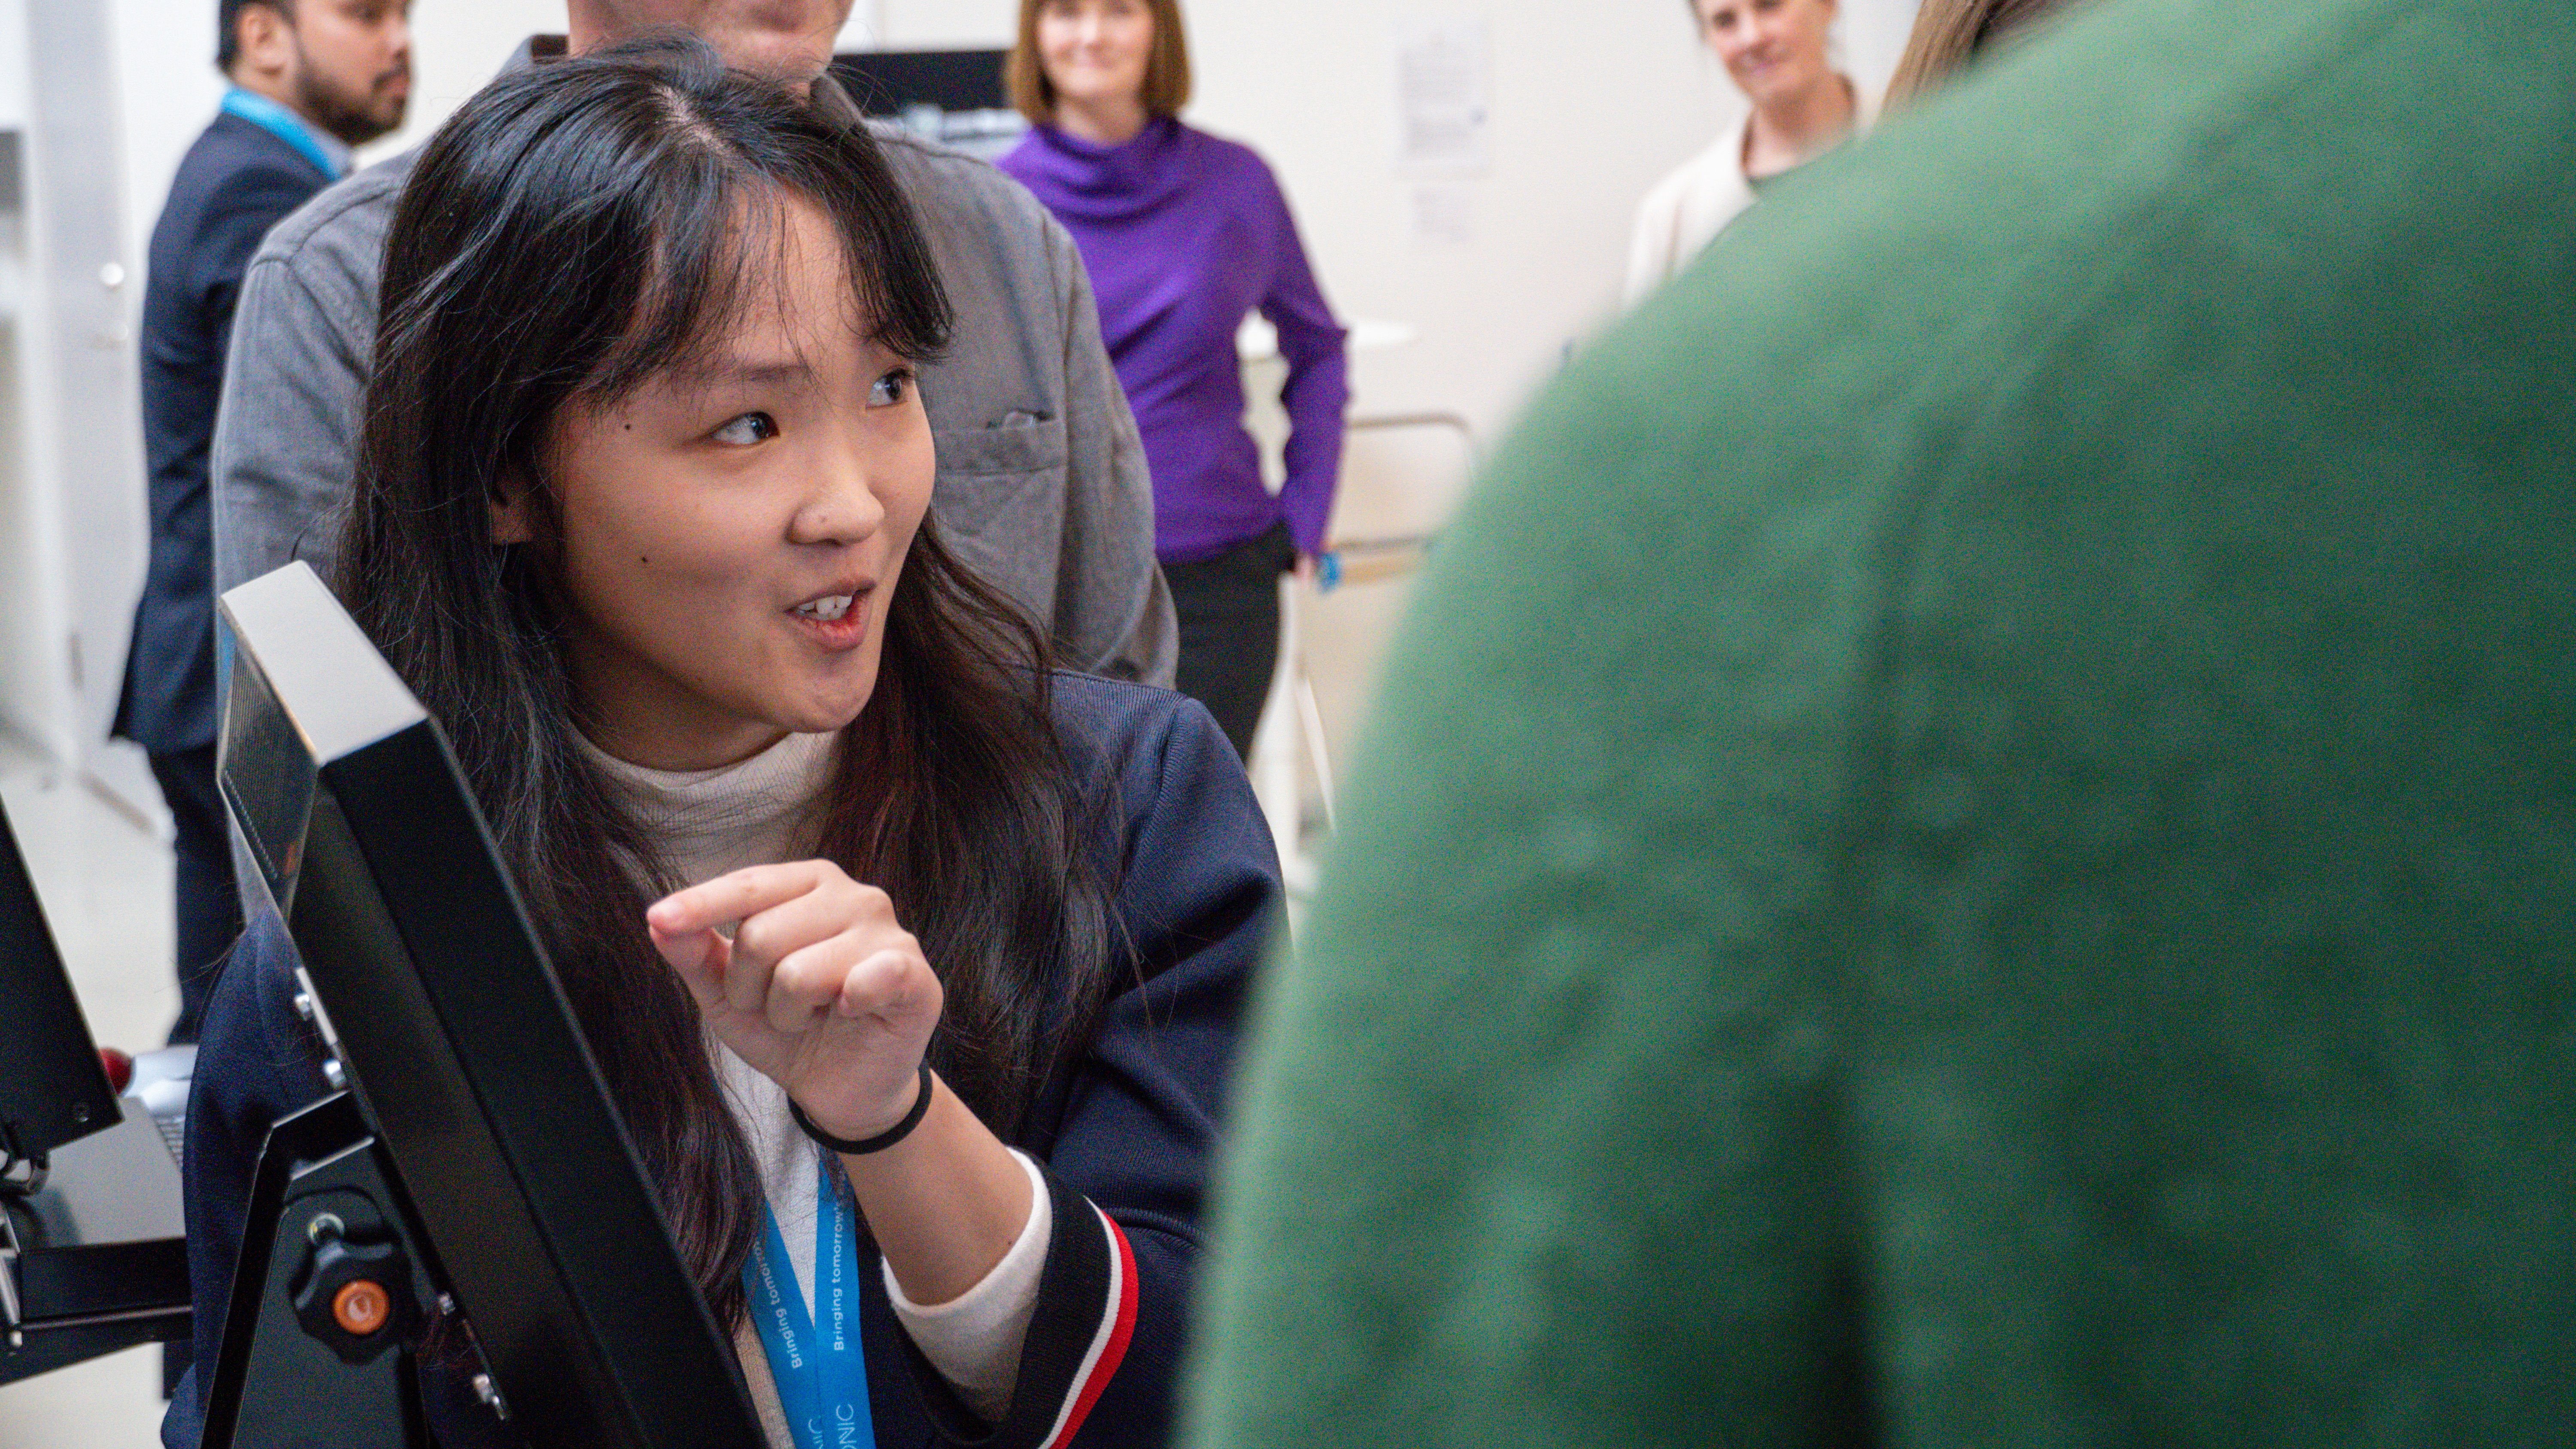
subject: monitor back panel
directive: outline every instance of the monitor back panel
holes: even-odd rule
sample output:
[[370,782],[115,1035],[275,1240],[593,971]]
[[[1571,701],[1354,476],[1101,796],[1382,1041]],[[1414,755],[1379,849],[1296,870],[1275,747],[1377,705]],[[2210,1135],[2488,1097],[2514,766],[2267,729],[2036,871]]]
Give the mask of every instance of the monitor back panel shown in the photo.
[[909,105],[934,105],[946,111],[1006,109],[1009,105],[1003,79],[1007,52],[996,49],[932,51],[875,51],[840,53],[833,58],[830,71],[865,115],[898,117]]
[[121,1114],[5,810],[0,805],[0,1152],[15,1160],[42,1156],[68,1143],[118,1124]]
[[[626,1132],[443,736],[310,572],[299,564],[227,594],[224,607],[237,644],[222,767],[237,808],[265,814],[246,823],[361,1103],[392,1156],[437,1271],[458,1297],[516,1421],[534,1440],[654,1449],[759,1444],[759,1429],[715,1323],[689,1278]],[[302,769],[257,754],[288,743],[304,757]]]

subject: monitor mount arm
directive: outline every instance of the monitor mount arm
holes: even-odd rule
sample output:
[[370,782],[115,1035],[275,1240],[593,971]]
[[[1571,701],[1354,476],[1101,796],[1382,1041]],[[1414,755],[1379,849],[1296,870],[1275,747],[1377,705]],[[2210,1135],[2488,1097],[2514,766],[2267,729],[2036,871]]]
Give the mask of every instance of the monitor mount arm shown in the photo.
[[[219,1358],[213,1369],[202,1442],[207,1449],[324,1442],[354,1449],[427,1449],[432,1443],[423,1416],[417,1361],[435,1322],[450,1354],[479,1359],[468,1330],[434,1280],[421,1233],[391,1171],[389,1158],[348,1093],[340,1091],[274,1126],[254,1181]],[[508,1414],[486,1372],[472,1377],[487,1409],[505,1420]]]
[[49,1163],[46,1153],[20,1153],[15,1136],[0,1125],[0,1198],[19,1198],[32,1197],[43,1189],[49,1178]]
[[16,1283],[18,1261],[22,1255],[14,1219],[5,1209],[6,1204],[0,1204],[0,1335],[13,1350],[23,1346],[24,1311],[19,1299]]
[[25,1311],[19,1296],[17,1278],[23,1251],[13,1210],[17,1200],[33,1196],[45,1186],[50,1172],[45,1154],[21,1155],[14,1136],[0,1125],[0,1337],[12,1351],[24,1344]]

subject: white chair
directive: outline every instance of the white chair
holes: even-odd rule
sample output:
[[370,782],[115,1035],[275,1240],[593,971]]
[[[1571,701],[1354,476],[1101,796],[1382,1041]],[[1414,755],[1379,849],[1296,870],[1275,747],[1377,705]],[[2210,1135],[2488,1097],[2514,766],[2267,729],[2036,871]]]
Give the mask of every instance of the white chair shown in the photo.
[[[1334,767],[1308,661],[1303,615],[1307,592],[1293,573],[1280,579],[1281,640],[1278,663],[1248,764],[1256,795],[1274,832],[1294,925],[1315,883],[1314,845],[1338,826],[1338,803]],[[1319,596],[1345,587],[1374,585],[1404,579],[1420,569],[1437,536],[1421,535],[1335,539],[1318,562],[1313,592]],[[1346,432],[1429,428],[1454,433],[1463,446],[1471,475],[1478,460],[1476,438],[1467,420],[1452,412],[1358,415],[1346,422]],[[1321,813],[1320,832],[1310,829],[1305,812],[1307,782],[1311,780]]]

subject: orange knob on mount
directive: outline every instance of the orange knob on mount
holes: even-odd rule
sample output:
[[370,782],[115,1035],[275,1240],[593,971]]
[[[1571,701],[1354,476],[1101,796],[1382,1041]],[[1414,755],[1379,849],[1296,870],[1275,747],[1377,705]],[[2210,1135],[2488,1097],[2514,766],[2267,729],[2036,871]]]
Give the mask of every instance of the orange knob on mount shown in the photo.
[[392,1306],[390,1295],[378,1283],[362,1279],[345,1284],[333,1298],[333,1317],[341,1328],[356,1336],[368,1336],[384,1328],[391,1318]]

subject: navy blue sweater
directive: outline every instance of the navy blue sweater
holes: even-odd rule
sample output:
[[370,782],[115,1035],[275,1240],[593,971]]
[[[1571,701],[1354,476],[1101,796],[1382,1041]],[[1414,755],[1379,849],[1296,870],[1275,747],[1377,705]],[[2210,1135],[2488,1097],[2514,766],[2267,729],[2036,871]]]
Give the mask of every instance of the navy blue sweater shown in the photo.
[[[1118,801],[1114,907],[1134,953],[1120,975],[1134,983],[1111,1000],[1080,1066],[1048,1092],[1015,1142],[1046,1168],[1056,1224],[1007,1422],[989,1427],[971,1417],[901,1329],[876,1273],[859,1274],[876,1440],[882,1446],[1162,1445],[1170,1436],[1172,1386],[1182,1354],[1209,1165],[1221,1128],[1242,1000],[1280,894],[1275,850],[1240,763],[1204,708],[1172,692],[1078,676],[1056,678],[1054,715],[1075,770]],[[189,1118],[186,1185],[198,1366],[176,1396],[162,1432],[168,1449],[195,1449],[254,1170],[270,1124],[324,1094],[318,1040],[294,1008],[296,956],[273,914],[255,924],[221,972],[206,1015]],[[452,1449],[519,1442],[450,1381],[425,1382],[438,1438]]]
[[150,241],[141,334],[142,401],[149,480],[151,559],[136,613],[116,731],[155,753],[174,753],[209,745],[215,733],[211,516],[208,477],[211,442],[234,314],[246,267],[269,229],[331,180],[290,143],[254,122],[229,113],[219,115],[185,155]]

